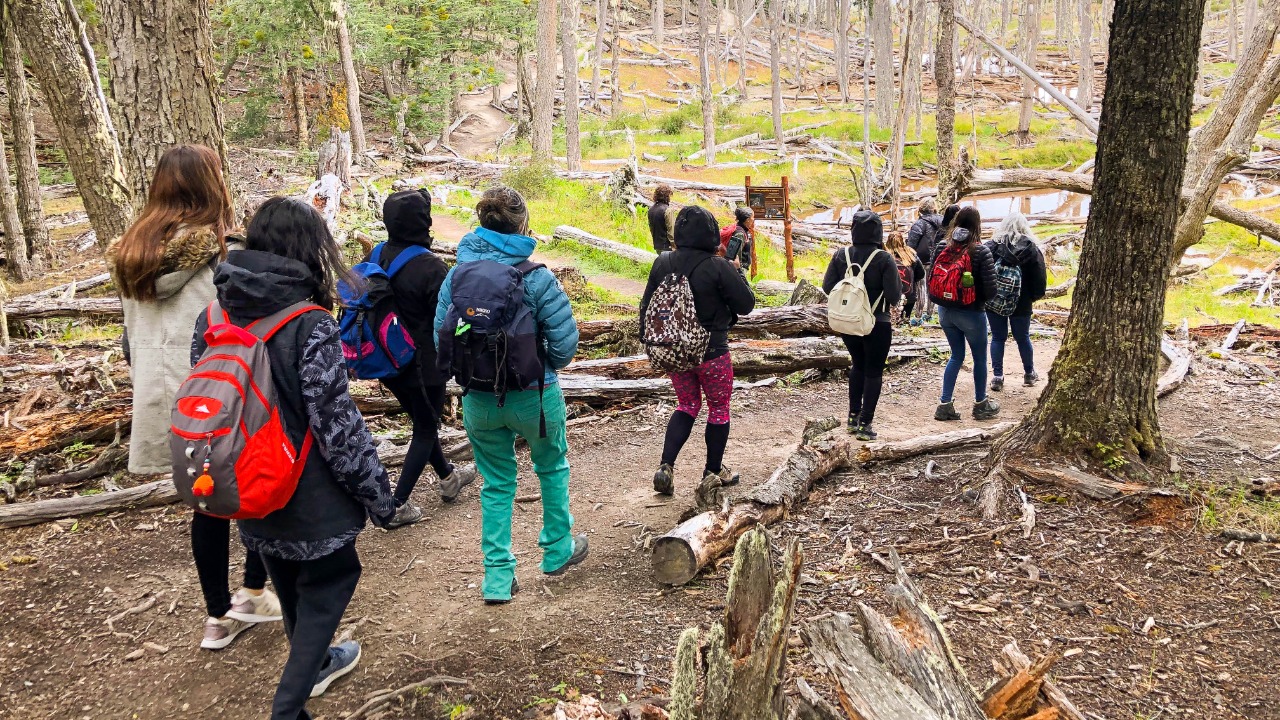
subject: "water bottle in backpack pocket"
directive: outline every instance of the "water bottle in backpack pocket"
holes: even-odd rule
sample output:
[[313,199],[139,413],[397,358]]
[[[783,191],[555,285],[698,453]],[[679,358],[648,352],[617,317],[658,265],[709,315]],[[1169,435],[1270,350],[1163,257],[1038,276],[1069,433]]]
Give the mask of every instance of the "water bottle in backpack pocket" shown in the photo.
[[340,338],[349,375],[359,379],[379,379],[397,376],[403,369],[411,364],[416,354],[416,348],[407,328],[399,317],[391,284],[391,279],[412,260],[430,252],[425,247],[414,245],[405,248],[386,269],[382,267],[380,260],[385,243],[375,247],[368,260],[353,266],[352,271],[361,281],[358,288],[340,279],[338,287],[342,308],[339,316]]
[[312,434],[308,428],[300,448],[295,448],[288,436],[281,417],[266,344],[277,331],[296,318],[308,312],[327,312],[312,303],[297,303],[242,328],[233,324],[215,301],[206,312],[209,326],[204,335],[207,347],[177,393],[171,413],[170,447],[173,471],[172,478],[179,498],[196,510],[215,516],[239,519],[259,519],[285,506],[293,495],[312,444]]
[[[876,256],[884,251],[878,248],[871,253],[861,266],[852,263],[848,245],[843,250],[846,262],[845,276],[833,288],[828,297],[828,324],[834,332],[845,335],[858,336],[867,336],[874,328],[876,320],[874,308],[883,300],[883,294],[874,303],[870,302],[865,282],[865,273]],[[855,267],[858,272],[854,274]]]
[[[969,305],[977,301],[972,272],[972,262],[967,245],[960,243],[949,243],[935,259],[929,276],[928,287],[930,298],[936,302]],[[956,232],[967,232],[962,229]]]

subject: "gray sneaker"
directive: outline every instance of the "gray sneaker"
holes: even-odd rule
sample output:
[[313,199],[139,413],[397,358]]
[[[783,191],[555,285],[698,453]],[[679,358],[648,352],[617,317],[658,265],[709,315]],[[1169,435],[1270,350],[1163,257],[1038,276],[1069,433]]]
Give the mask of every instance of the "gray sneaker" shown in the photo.
[[935,420],[942,421],[946,421],[961,420],[960,414],[955,409],[953,400],[952,402],[940,403],[935,411]]
[[995,418],[998,414],[1001,406],[989,397],[988,398],[974,405],[972,413],[974,418],[978,420],[989,420]]
[[210,650],[220,650],[231,644],[240,633],[255,626],[257,623],[243,621],[229,616],[222,619],[207,617],[204,626],[203,637],[199,647]]
[[328,650],[328,654],[310,694],[311,699],[321,696],[334,681],[354,670],[361,657],[361,647],[356,641],[348,641],[335,646],[331,646]]
[[393,517],[386,525],[386,530],[392,530],[419,522],[423,519],[423,512],[419,506],[407,501],[402,505],[398,507]]
[[1024,386],[1031,387],[1036,385],[1040,380],[1040,376],[1034,371],[1024,374]]
[[994,376],[990,383],[990,390],[996,392],[1002,391],[1004,386],[1004,376]]
[[477,475],[477,471],[474,464],[469,463],[462,466],[455,466],[450,474],[440,480],[440,486],[441,500],[446,503],[451,503],[455,501],[463,488],[473,483]]
[[580,534],[573,537],[573,550],[570,558],[560,567],[554,570],[543,573],[550,576],[558,576],[564,574],[569,568],[582,562],[586,559],[589,553],[588,540],[586,534]]

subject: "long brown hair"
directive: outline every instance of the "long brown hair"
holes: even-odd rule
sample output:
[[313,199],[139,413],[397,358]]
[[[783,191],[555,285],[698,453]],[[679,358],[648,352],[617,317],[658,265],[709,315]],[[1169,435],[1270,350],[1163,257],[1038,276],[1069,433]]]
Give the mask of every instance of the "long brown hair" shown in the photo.
[[885,246],[899,264],[905,267],[911,266],[917,260],[917,255],[913,249],[906,245],[900,232],[895,231],[890,233],[887,239]]
[[162,268],[166,244],[181,226],[211,226],[225,255],[225,235],[235,224],[233,204],[222,175],[220,156],[208,147],[197,145],[182,145],[167,150],[159,161],[146,203],[132,226],[124,233],[115,250],[115,280],[122,297],[143,300],[155,299],[155,285]]

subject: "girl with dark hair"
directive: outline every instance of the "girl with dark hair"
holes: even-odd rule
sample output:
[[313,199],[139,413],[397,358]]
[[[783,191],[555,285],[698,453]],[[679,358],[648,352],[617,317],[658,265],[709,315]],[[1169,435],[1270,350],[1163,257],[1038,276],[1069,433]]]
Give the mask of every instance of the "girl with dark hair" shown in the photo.
[[[280,598],[290,650],[272,705],[272,720],[310,719],[305,707],[306,699],[322,694],[334,680],[351,671],[360,658],[360,646],[352,641],[329,647],[362,572],[354,541],[368,518],[383,527],[396,512],[387,477],[364,421],[349,394],[338,325],[329,312],[303,312],[282,326],[266,343],[284,427],[295,447],[301,447],[308,432],[313,440],[293,496],[285,506],[262,519],[237,521],[242,540],[252,550],[260,553]],[[264,317],[312,304],[331,310],[337,300],[335,278],[353,281],[322,217],[311,206],[293,199],[273,198],[262,205],[248,226],[244,250],[232,251],[216,271],[217,302],[198,320],[191,355],[193,363],[204,351],[208,317],[225,312],[230,322],[243,327]]]
[[752,243],[754,242],[754,211],[749,206],[738,206],[734,213],[734,229],[725,249],[725,257],[745,279],[751,264]]
[[[125,352],[130,364],[133,392],[133,411],[128,470],[142,475],[172,471],[169,443],[170,414],[179,388],[190,370],[188,334],[193,322],[214,297],[214,267],[226,255],[228,233],[234,224],[233,207],[221,173],[221,159],[212,149],[187,144],[167,150],[161,157],[145,204],[136,221],[108,251],[107,259],[114,283],[121,294],[125,320]],[[257,552],[246,552],[242,587],[231,595],[228,579],[230,521],[193,511],[191,527],[191,546],[207,611],[201,647],[215,651],[227,646],[242,632],[259,622],[281,619],[277,597],[264,587],[268,575]]]
[[655,252],[660,253],[672,250],[672,242],[675,213],[670,207],[672,188],[665,184],[659,184],[655,190],[653,204],[648,211],[647,218]]
[[996,279],[994,263],[990,250],[981,243],[981,218],[976,208],[966,206],[956,214],[954,226],[944,239],[938,243],[930,276],[929,289],[930,299],[938,306],[939,322],[950,347],[951,355],[944,370],[940,403],[935,412],[935,420],[958,420],[962,416],[955,410],[953,398],[955,385],[965,357],[966,343],[973,354],[975,401],[972,411],[974,419],[983,420],[994,418],[1000,410],[999,405],[987,396],[987,340],[988,328],[984,304],[996,294]]

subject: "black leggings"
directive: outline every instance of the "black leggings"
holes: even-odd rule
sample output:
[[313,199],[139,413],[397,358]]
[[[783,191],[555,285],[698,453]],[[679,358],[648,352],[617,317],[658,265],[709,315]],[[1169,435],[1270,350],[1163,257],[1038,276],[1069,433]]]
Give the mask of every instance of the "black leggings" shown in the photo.
[[[191,545],[197,571],[208,615],[215,618],[223,618],[231,607],[228,577],[230,529],[230,520],[194,512],[191,524]],[[246,551],[243,586],[248,589],[259,590],[265,587],[267,573],[260,555],[256,552]]]
[[305,705],[328,654],[328,649],[360,578],[362,567],[353,541],[330,554],[314,560],[296,561],[264,556],[266,565],[280,600],[285,630],[290,642],[289,654],[278,684],[272,707],[271,720],[310,720]]
[[397,507],[407,502],[428,462],[439,478],[443,479],[451,473],[453,468],[444,455],[438,436],[439,422],[443,412],[446,394],[444,385],[423,385],[413,369],[399,376],[382,380],[383,385],[395,396],[410,417],[412,424],[412,436],[398,481],[393,494]]
[[892,324],[885,320],[877,320],[871,332],[865,336],[841,336],[851,356],[852,361],[849,373],[849,418],[859,420],[866,425],[872,424],[881,392],[883,374],[892,341]]

